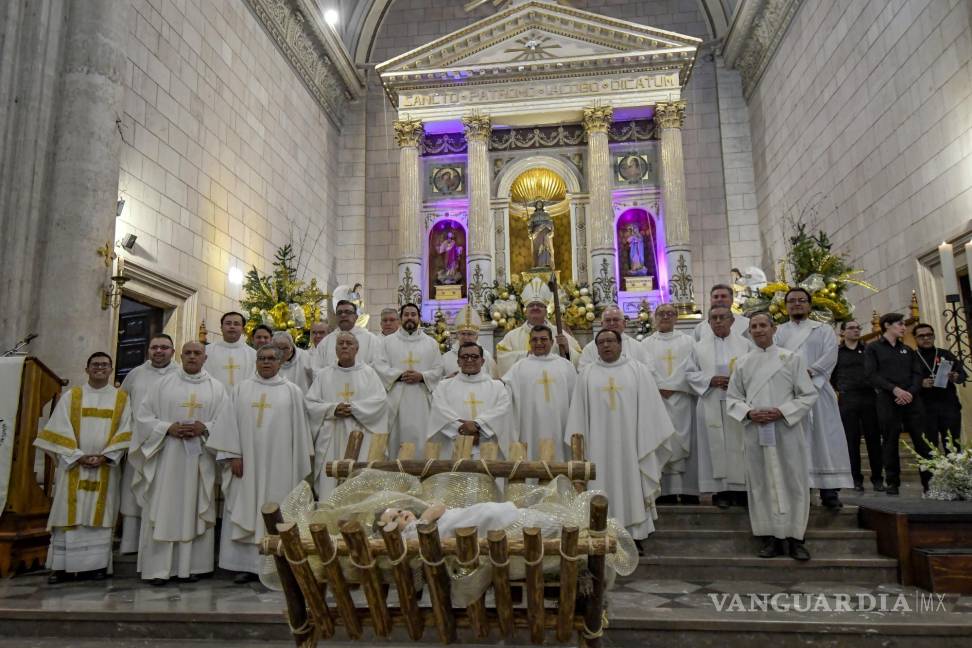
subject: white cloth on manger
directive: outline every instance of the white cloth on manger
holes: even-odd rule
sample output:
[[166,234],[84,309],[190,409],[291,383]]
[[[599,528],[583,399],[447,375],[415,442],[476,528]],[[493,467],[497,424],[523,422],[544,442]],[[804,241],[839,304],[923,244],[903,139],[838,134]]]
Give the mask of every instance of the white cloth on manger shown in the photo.
[[[818,392],[806,372],[806,365],[799,355],[773,345],[764,350],[757,348],[739,361],[730,382],[727,399],[729,415],[745,425],[745,458],[749,515],[754,535],[803,540],[810,509],[807,462],[808,446],[803,428]],[[773,429],[763,433],[767,438],[761,438],[760,426],[747,419],[749,411],[755,408],[778,408],[784,418],[773,423]]]
[[254,375],[256,355],[255,350],[247,344],[242,336],[237,342],[231,343],[219,340],[206,346],[206,359],[204,368],[208,374],[220,382],[228,391],[237,384]]
[[641,343],[659,389],[674,392],[667,398],[662,399],[675,431],[671,441],[672,455],[663,470],[662,481],[662,495],[678,494],[698,495],[698,458],[695,449],[695,394],[687,380],[686,370],[691,365],[694,343],[691,337],[675,330],[665,333],[655,332]]
[[[443,371],[443,378],[449,378],[453,377],[459,373],[458,358],[458,345],[442,355]],[[484,349],[484,362],[482,371],[494,379],[500,379],[500,377],[495,360],[492,354],[488,350]]]
[[[457,530],[463,528],[476,527],[478,538],[484,538],[489,531],[505,529],[519,519],[521,510],[512,502],[481,502],[464,507],[445,510],[435,522],[440,539],[454,538]],[[418,538],[417,528],[418,521],[406,525],[402,532],[403,538],[414,540]]]
[[296,347],[294,347],[294,354],[290,360],[282,363],[279,371],[279,375],[285,378],[297,386],[300,390],[302,394],[307,392],[314,379],[315,373],[312,354],[314,350],[309,351]]
[[850,464],[847,442],[840,414],[836,394],[830,383],[830,376],[837,362],[838,354],[838,342],[835,332],[830,326],[811,320],[785,322],[777,328],[774,343],[781,347],[799,353],[802,357],[819,395],[805,427],[809,448],[810,488],[827,489],[853,488],[854,484]]
[[[622,355],[646,364],[648,363],[648,356],[642,344],[630,336],[626,333],[622,333]],[[597,348],[594,339],[584,346],[576,368],[579,370],[599,359]]]
[[193,574],[206,573],[213,571],[213,542],[216,519],[214,454],[206,447],[206,435],[184,440],[169,435],[168,430],[173,423],[201,421],[212,435],[223,408],[229,405],[224,385],[204,369],[196,374],[188,374],[182,369],[160,380],[155,391],[145,398],[137,416],[137,426],[144,460],[133,482],[136,497],[143,511],[137,568],[143,579],[186,578]]
[[[131,442],[131,412],[127,394],[109,384],[97,389],[85,384],[68,391],[62,396],[50,418],[35,439],[34,446],[52,455],[56,461],[54,494],[47,527],[53,534],[47,560],[47,568],[72,572],[111,568],[112,536],[120,499],[120,462]],[[104,455],[108,460],[97,467],[82,466],[79,462],[84,455]]]
[[527,444],[529,459],[539,459],[541,441],[548,440],[553,443],[554,451],[553,461],[564,461],[568,447],[564,440],[570,401],[577,375],[576,371],[569,361],[552,351],[547,356],[536,356],[531,354],[513,366],[503,379],[510,392],[513,410],[514,427],[519,433],[514,440]]
[[695,343],[691,359],[686,371],[686,380],[697,395],[695,433],[696,446],[698,453],[699,491],[705,493],[745,490],[745,471],[743,458],[744,446],[742,425],[726,414],[726,390],[710,386],[711,379],[718,375],[731,375],[737,362],[753,348],[751,342],[731,332],[725,339],[713,335]]
[[[390,457],[396,458],[401,443],[413,443],[418,449],[424,446],[433,393],[443,375],[442,355],[437,342],[420,329],[411,334],[401,328],[394,333],[380,339],[374,367],[388,392],[388,447]],[[405,370],[419,371],[424,379],[419,383],[407,384],[400,379]]]
[[606,490],[610,504],[610,514],[637,539],[643,539],[654,531],[653,519],[656,515],[654,501],[660,494],[662,470],[670,455],[670,439],[674,432],[650,369],[642,363],[623,357],[612,364],[600,359],[584,368],[578,376],[572,396],[564,440],[568,444],[572,433],[584,435],[589,459],[597,466],[597,478],[590,482],[589,488]]
[[[358,362],[352,367],[346,368],[333,364],[320,371],[305,398],[315,450],[314,475],[318,499],[324,499],[336,485],[336,479],[327,476],[323,466],[328,462],[343,459],[348,439],[353,430],[361,430],[364,434],[362,449],[367,451],[373,434],[388,434],[387,394],[379,376],[371,366]],[[351,403],[351,417],[335,417],[335,409],[342,403]]]
[[[356,356],[356,362],[367,365],[372,365],[379,351],[380,337],[359,326],[353,326],[350,331],[358,341],[359,346]],[[324,338],[313,351],[313,366],[316,372],[326,367],[337,365],[336,344],[337,335],[343,331],[336,329]]]
[[[516,362],[527,356],[530,351],[529,340],[533,325],[525,321],[522,325],[508,332],[496,346],[496,359],[498,367],[498,372],[501,378],[509,371]],[[568,341],[569,359],[575,367],[578,365],[582,351],[578,341],[565,330],[563,332]],[[556,326],[548,321],[543,323],[550,328],[556,336]],[[558,345],[554,340],[554,352],[558,352]]]
[[[133,439],[123,463],[120,510],[123,517],[120,550],[122,554],[134,553],[138,552],[141,512],[132,489],[132,481],[142,458],[139,448],[140,439],[133,433]],[[129,395],[131,412],[135,416],[147,394],[154,390],[162,378],[179,370],[179,365],[172,361],[162,369],[152,366],[151,361],[146,361],[127,374],[120,388]]]
[[225,500],[220,544],[219,567],[233,571],[259,573],[261,559],[257,548],[265,533],[260,507],[269,502],[281,503],[301,480],[310,477],[313,469],[312,457],[314,451],[302,391],[294,384],[279,374],[269,380],[258,376],[246,380],[236,387],[207,441],[209,449],[217,452],[217,460],[243,458],[243,476],[239,478],[233,475],[228,461],[223,464],[222,485]]
[[460,420],[472,420],[479,424],[481,431],[481,441],[497,441],[501,456],[507,456],[509,446],[515,435],[511,401],[505,385],[500,381],[491,379],[484,371],[472,376],[462,373],[440,382],[434,393],[427,435],[428,440],[439,444],[439,456],[446,459],[452,456],[454,439],[459,436]]

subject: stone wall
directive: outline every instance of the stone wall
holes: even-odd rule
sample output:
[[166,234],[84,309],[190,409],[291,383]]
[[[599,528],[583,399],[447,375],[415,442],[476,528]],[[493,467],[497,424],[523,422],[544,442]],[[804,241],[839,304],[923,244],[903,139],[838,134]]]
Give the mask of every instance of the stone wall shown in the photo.
[[339,235],[337,227],[339,177],[348,190],[341,193],[343,203],[350,204],[349,187],[339,169],[353,169],[354,156],[341,146],[341,138],[243,1],[223,0],[144,0],[135,2],[129,26],[126,105],[120,126],[124,139],[118,192],[127,201],[115,238],[131,232],[138,236],[135,250],[129,255],[155,271],[199,289],[199,317],[217,332],[219,313],[238,308],[239,288],[227,282],[231,266],[269,272],[275,249],[292,240],[298,251],[302,245],[307,277],[317,277],[322,286],[335,285]]
[[970,89],[972,48],[968,3],[964,0],[819,0],[803,3],[749,102],[759,220],[768,265],[785,254],[786,217],[807,213],[813,225],[830,233],[838,250],[849,254],[852,264],[863,269],[880,292],[873,294],[857,288],[852,295],[863,318],[872,311],[904,310],[916,285],[914,257],[933,251],[936,244],[967,229],[972,203],[972,99]]
[[[684,95],[688,105],[683,133],[687,199],[696,272],[696,298],[701,299],[710,284],[729,278],[730,261],[715,64],[710,58],[701,57]],[[367,299],[369,310],[374,313],[384,306],[395,304],[398,215],[398,153],[393,140],[392,129],[395,113],[384,94],[376,75],[371,71],[367,103],[366,211]],[[465,13],[463,3],[452,0],[396,0],[384,17],[368,59],[369,64],[379,63],[493,14],[491,6]],[[572,7],[706,39],[710,38],[696,0],[572,0]]]

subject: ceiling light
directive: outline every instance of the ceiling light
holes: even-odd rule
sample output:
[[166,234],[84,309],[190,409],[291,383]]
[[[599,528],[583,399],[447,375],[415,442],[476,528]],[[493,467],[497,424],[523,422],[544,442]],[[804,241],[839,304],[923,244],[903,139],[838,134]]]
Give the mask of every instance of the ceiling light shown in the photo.
[[336,26],[339,20],[339,16],[338,12],[334,9],[329,9],[324,12],[324,19],[326,23],[332,27]]

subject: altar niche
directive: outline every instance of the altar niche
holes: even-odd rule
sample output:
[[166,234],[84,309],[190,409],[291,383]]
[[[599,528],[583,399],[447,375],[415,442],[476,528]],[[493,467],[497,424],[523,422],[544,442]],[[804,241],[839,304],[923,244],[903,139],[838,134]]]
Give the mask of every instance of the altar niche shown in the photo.
[[466,298],[466,274],[467,240],[465,228],[461,222],[448,218],[441,218],[430,228],[427,245],[428,255],[428,294],[436,301],[458,300]]
[[635,208],[624,211],[616,220],[616,237],[619,275],[622,281],[621,289],[626,292],[650,292],[659,288],[657,259],[664,254],[664,246],[658,239],[655,218],[645,209]]
[[[560,281],[573,280],[573,235],[569,200],[565,181],[557,172],[545,167],[534,167],[518,175],[510,187],[509,224],[510,276],[521,276],[525,273],[542,269],[557,269]],[[544,214],[547,221],[553,223],[552,233],[537,225],[537,214]]]

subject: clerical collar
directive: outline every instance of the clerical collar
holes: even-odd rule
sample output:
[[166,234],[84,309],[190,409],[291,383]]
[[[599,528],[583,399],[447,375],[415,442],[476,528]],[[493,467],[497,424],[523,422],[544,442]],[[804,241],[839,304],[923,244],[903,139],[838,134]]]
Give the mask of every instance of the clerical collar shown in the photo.
[[150,363],[152,361],[148,361],[146,365],[148,369],[160,374],[164,374],[174,369],[177,365],[170,361],[171,362],[163,367],[156,367]]
[[765,348],[759,347],[760,346],[754,344],[755,349],[759,351],[766,352],[768,352],[777,348],[775,344],[772,344]]
[[94,388],[96,387],[91,386],[89,382],[84,382],[84,387],[87,387],[87,390],[93,393],[101,393],[106,391],[110,388],[114,388],[110,380],[103,386],[99,388]]
[[258,374],[255,374],[252,379],[256,382],[260,384],[267,385],[277,385],[286,382],[286,378],[285,378],[278,372],[276,375],[268,379],[264,378]]
[[409,333],[403,328],[399,328],[396,332],[397,336],[407,341],[412,341],[420,338],[420,334],[423,333],[421,327],[417,327],[414,333]]
[[541,356],[534,355],[532,352],[528,354],[527,358],[532,358],[538,360],[545,361],[549,361],[559,357],[559,353],[554,353],[553,349],[545,355]]
[[618,359],[614,362],[607,362],[603,360],[600,356],[597,357],[596,362],[598,365],[606,367],[617,367],[629,361],[629,359],[623,352]]
[[493,380],[481,370],[478,374],[470,375],[466,374],[460,371],[456,377],[461,379],[465,382],[481,382],[485,380]]
[[362,366],[357,360],[355,364],[350,367],[343,367],[339,365],[341,364],[336,363],[332,366],[341,371],[348,372],[355,370]]
[[221,346],[229,348],[238,348],[246,346],[246,341],[242,335],[236,342],[229,342],[223,339],[218,340],[215,344],[218,346]]
[[180,377],[184,380],[195,383],[200,383],[210,378],[210,376],[204,368],[195,374],[189,374],[182,368],[180,368]]
[[666,332],[662,332],[660,331],[656,332],[659,337],[663,339],[668,339],[675,336],[677,331],[673,330],[671,331]]

